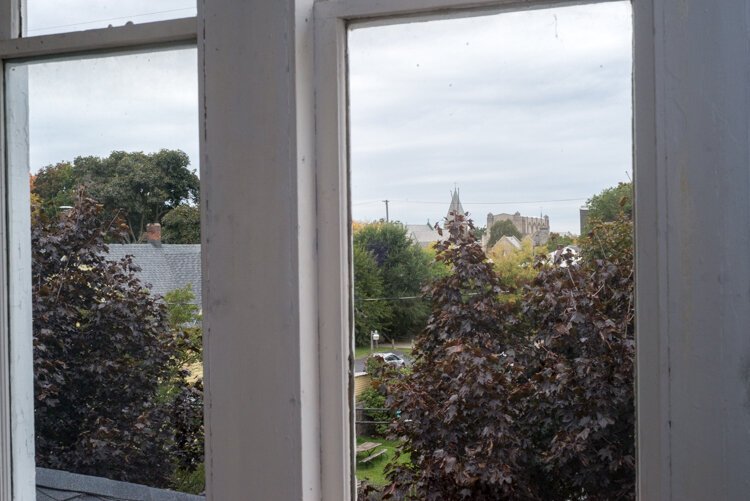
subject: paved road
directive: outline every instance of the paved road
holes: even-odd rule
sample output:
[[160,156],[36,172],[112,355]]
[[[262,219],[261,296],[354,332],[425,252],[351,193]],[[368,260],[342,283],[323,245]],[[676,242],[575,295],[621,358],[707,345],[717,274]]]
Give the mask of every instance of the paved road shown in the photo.
[[[407,354],[411,351],[404,348],[400,348],[396,347],[398,348],[388,350],[390,352],[395,353],[402,357],[408,364],[412,361],[411,357]],[[365,356],[355,360],[355,372],[363,372],[365,369],[365,363],[368,356]]]

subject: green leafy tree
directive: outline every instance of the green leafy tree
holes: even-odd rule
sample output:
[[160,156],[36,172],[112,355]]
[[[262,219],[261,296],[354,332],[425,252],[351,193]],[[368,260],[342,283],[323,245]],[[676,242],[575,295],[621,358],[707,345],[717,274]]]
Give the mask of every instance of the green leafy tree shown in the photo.
[[50,208],[71,204],[72,196],[78,186],[84,185],[88,193],[102,204],[112,218],[118,213],[124,216],[128,224],[127,241],[139,242],[148,223],[160,222],[166,213],[184,203],[194,203],[199,197],[199,181],[197,176],[189,167],[189,159],[184,152],[177,150],[162,150],[152,153],[114,151],[106,158],[92,156],[76,158],[72,164],[64,163],[44,168],[35,178],[33,191],[41,197],[45,207]]
[[196,326],[201,321],[200,306],[194,302],[196,298],[192,284],[187,284],[185,287],[173,290],[165,294],[164,300],[167,306],[168,318],[170,326],[174,329],[178,329],[187,326]]
[[576,244],[576,240],[574,237],[567,235],[562,235],[555,232],[551,232],[547,244],[547,251],[550,252],[557,250],[557,246],[559,245],[563,247]]
[[76,189],[79,181],[76,177],[72,163],[62,162],[57,164],[47,166],[41,169],[36,175],[32,177],[32,193],[39,197],[42,207],[49,214],[56,214],[60,209],[60,207],[72,206],[76,196]]
[[621,213],[627,217],[632,219],[633,207],[633,187],[631,182],[621,182],[617,186],[608,188],[598,194],[593,196],[586,202],[589,209],[588,217],[590,221],[595,221],[610,222],[619,219]]
[[491,248],[499,240],[504,236],[513,236],[520,240],[521,240],[522,236],[511,220],[504,220],[502,221],[497,221],[490,227],[490,237],[488,241],[488,248]]
[[[203,398],[202,345],[201,309],[195,302],[196,297],[190,283],[184,287],[165,294],[164,301],[166,305],[168,322],[175,336],[182,341],[177,345],[173,355],[177,363],[168,380],[162,383],[160,391],[162,401],[171,403],[175,427],[173,431],[174,449],[172,461],[176,467],[169,480],[172,487],[182,492],[200,493],[205,490],[204,443],[204,431],[202,409]],[[184,383],[188,375],[188,384]]]
[[393,314],[391,301],[384,300],[385,291],[381,274],[373,255],[360,245],[355,245],[353,249],[354,281],[355,342],[357,346],[364,346],[369,345],[371,331],[378,330],[382,331],[390,328]]
[[[429,309],[426,303],[419,298],[422,287],[428,283],[432,273],[429,255],[424,252],[417,244],[408,238],[406,229],[401,223],[382,222],[365,225],[354,234],[354,246],[366,250],[374,259],[382,279],[384,297],[391,298],[391,323],[382,329],[385,335],[399,339],[410,338],[424,327]],[[415,298],[413,299],[395,299],[397,298]]]
[[[34,357],[36,465],[157,486],[168,486],[173,471],[180,465],[195,464],[195,450],[180,449],[182,430],[192,429],[185,419],[200,419],[202,394],[185,382],[180,357],[189,339],[170,327],[166,307],[141,284],[135,274],[138,269],[129,256],[117,262],[106,260],[107,241],[121,241],[129,231],[124,220],[111,218],[100,204],[79,193],[71,210],[52,218],[42,211],[34,211],[32,223],[32,278]],[[173,398],[165,399],[161,387],[169,380],[181,383]]]
[[181,204],[165,214],[162,219],[162,238],[164,242],[175,244],[200,244],[200,212],[199,207],[193,205]]
[[503,301],[517,301],[523,296],[523,287],[531,283],[538,272],[535,267],[535,258],[532,247],[532,243],[530,237],[521,241],[521,249],[505,253],[501,250],[496,248],[490,248],[487,254],[492,261],[494,270],[504,292],[499,298]]

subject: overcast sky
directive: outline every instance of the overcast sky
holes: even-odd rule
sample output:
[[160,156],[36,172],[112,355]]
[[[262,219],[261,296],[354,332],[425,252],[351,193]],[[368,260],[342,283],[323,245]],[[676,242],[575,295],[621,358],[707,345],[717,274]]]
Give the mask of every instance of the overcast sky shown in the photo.
[[[631,7],[627,1],[439,21],[354,29],[350,35],[350,51],[353,218],[372,221],[385,216],[384,199],[390,200],[390,218],[409,223],[435,222],[445,215],[453,186],[459,186],[463,205],[482,226],[488,212],[520,212],[525,215],[549,214],[552,230],[578,232],[578,207],[593,194],[628,178],[632,165],[631,124]],[[113,150],[153,152],[165,147],[185,150],[197,169],[198,129],[196,49],[186,49],[78,60],[35,63],[29,69],[31,170],[82,155],[106,156]],[[194,0],[97,0],[29,0],[28,28],[31,35],[194,15]]]
[[[29,64],[30,152],[30,169],[34,172],[47,165],[85,155],[107,156],[114,150],[153,152],[164,148],[181,149],[189,155],[194,169],[198,168],[198,132],[197,51],[195,48]],[[27,35],[36,35],[123,25],[130,21],[137,23],[196,15],[196,0],[28,0]]]
[[106,27],[110,25],[121,26],[128,22],[139,23],[192,16],[196,16],[196,0],[27,0],[27,35],[37,35]]
[[620,181],[628,181],[632,163],[631,105],[632,21],[629,1],[501,14],[491,16],[355,29],[350,34],[352,169],[353,217],[362,221],[385,217],[384,199],[390,199],[390,218],[409,223],[435,222],[445,216],[454,184],[459,187],[462,203],[480,225],[485,225],[487,213],[514,212],[535,216],[548,213],[552,230],[579,233],[578,209],[588,197]]
[[184,150],[190,158],[194,169],[198,169],[198,105],[196,48],[63,61],[44,62],[29,65],[29,83],[30,161],[32,173],[44,166],[86,155],[107,156],[114,150],[154,152],[164,148]]

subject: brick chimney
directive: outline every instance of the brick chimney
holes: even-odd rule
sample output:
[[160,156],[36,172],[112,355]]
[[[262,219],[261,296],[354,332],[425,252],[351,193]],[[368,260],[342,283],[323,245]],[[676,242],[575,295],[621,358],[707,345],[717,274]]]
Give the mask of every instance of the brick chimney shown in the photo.
[[148,224],[147,227],[146,238],[147,242],[157,247],[161,247],[161,225],[158,223],[154,223],[152,224]]

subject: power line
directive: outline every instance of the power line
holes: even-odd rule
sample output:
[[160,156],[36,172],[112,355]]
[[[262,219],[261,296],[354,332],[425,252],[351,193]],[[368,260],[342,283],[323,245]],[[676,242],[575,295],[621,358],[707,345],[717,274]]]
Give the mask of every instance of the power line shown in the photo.
[[[462,205],[511,205],[549,203],[556,203],[580,201],[588,200],[589,197],[581,197],[579,198],[555,199],[524,201],[480,202],[466,202],[462,201]],[[393,203],[408,204],[422,204],[449,205],[444,201],[426,201],[403,199],[404,200],[393,199],[389,199],[389,202]],[[353,206],[362,205],[366,205],[384,202],[381,200],[371,200],[351,203]]]

